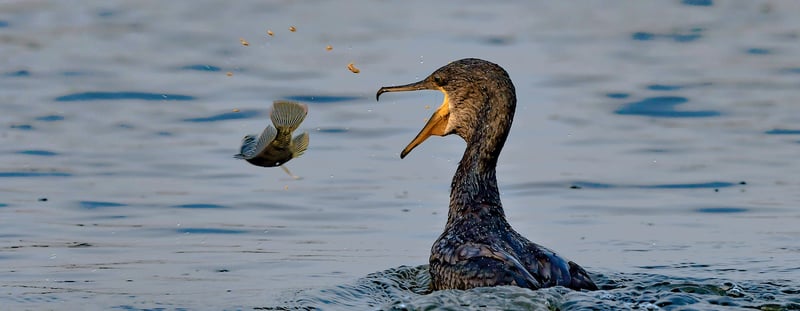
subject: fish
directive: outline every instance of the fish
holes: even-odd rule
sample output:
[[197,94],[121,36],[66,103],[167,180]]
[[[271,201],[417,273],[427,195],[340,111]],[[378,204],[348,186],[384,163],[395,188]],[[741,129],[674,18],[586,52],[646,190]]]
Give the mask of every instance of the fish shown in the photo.
[[283,164],[304,154],[309,146],[309,136],[307,131],[292,138],[293,132],[298,128],[305,118],[308,112],[307,105],[291,101],[275,100],[270,114],[271,124],[266,127],[259,136],[253,135],[246,135],[241,142],[240,152],[232,157],[245,160],[254,166],[269,167],[280,167],[295,180],[301,178],[291,173]]

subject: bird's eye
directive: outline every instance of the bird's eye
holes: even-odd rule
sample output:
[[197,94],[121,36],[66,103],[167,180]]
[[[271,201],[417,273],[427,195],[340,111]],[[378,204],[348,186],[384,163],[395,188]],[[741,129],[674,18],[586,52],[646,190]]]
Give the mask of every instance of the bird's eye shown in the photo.
[[440,86],[444,84],[444,80],[440,75],[436,74],[434,76],[433,74],[433,79],[436,84]]

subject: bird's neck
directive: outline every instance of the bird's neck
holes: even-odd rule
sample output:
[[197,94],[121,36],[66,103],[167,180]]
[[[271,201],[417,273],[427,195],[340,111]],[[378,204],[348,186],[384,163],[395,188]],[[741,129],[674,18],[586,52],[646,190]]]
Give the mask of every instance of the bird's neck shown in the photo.
[[509,119],[507,126],[490,126],[488,117],[485,125],[481,123],[469,137],[465,137],[467,141],[467,147],[456,171],[451,186],[451,192],[448,225],[459,223],[466,220],[481,222],[500,220],[505,221],[497,183],[496,172],[497,160],[511,124]]

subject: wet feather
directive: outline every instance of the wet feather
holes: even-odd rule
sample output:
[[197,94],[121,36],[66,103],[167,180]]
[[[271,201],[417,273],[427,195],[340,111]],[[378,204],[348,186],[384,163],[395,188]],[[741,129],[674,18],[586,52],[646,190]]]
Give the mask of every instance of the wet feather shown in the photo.
[[598,289],[584,269],[548,249],[530,241],[515,231],[505,219],[496,178],[497,160],[510,130],[516,106],[515,89],[506,71],[496,64],[477,59],[462,59],[442,67],[423,80],[415,83],[380,88],[376,96],[389,92],[427,90],[437,90],[444,93],[444,101],[416,137],[400,154],[402,158],[432,135],[443,136],[455,134],[463,138],[467,146],[451,183],[450,209],[445,230],[432,246],[430,260],[431,288],[435,290],[452,289],[466,289],[485,286],[514,285],[534,289],[556,286],[563,286],[578,290],[593,290]]

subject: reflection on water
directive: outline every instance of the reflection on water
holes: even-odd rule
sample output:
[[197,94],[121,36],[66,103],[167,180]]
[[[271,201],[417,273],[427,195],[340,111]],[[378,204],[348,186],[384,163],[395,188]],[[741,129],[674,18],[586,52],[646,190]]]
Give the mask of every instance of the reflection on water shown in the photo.
[[699,28],[693,28],[688,31],[684,32],[678,32],[659,34],[647,32],[637,32],[631,35],[633,40],[644,41],[664,39],[671,40],[677,43],[688,43],[702,38],[703,29]]
[[189,122],[212,122],[233,120],[244,119],[248,119],[262,117],[268,114],[262,110],[249,109],[241,110],[241,109],[235,112],[227,112],[221,113],[206,117],[188,118],[182,121]]
[[355,96],[345,96],[323,95],[291,95],[289,96],[285,96],[285,99],[290,100],[321,104],[326,103],[332,103],[352,101],[357,100],[362,98]]
[[708,111],[704,110],[696,111],[686,111],[673,109],[674,107],[688,102],[688,98],[675,96],[662,96],[647,98],[640,101],[627,104],[614,112],[622,115],[639,115],[653,117],[675,118],[698,117],[711,117],[721,115],[716,111]]
[[84,101],[107,100],[135,100],[158,101],[180,101],[193,100],[193,96],[175,94],[151,93],[124,91],[118,92],[87,92],[64,95],[55,98],[56,101],[63,102]]
[[[714,1],[708,0],[601,2],[363,2],[356,8],[338,1],[292,2],[242,1],[232,5],[217,1],[123,2],[89,1],[78,6],[66,1],[8,1],[0,3],[0,50],[4,56],[0,79],[0,301],[1,309],[119,309],[123,310],[250,309],[273,310],[589,309],[704,310],[734,309],[799,310],[800,198],[797,159],[800,137],[799,1]],[[413,138],[442,99],[438,92],[399,94],[386,103],[373,101],[379,86],[417,80],[447,62],[468,56],[501,63],[516,83],[518,102],[515,123],[498,164],[498,180],[508,221],[525,236],[583,264],[603,288],[595,292],[576,292],[557,287],[537,291],[508,287],[427,293],[429,248],[446,222],[450,180],[465,144],[454,137],[433,137],[402,161],[398,152]],[[293,180],[280,171],[259,170],[231,159],[247,129],[264,127],[271,103],[280,98],[308,103],[309,115],[299,130],[315,135],[306,154],[290,166],[303,180]],[[346,70],[349,62],[358,63],[359,75]]]

